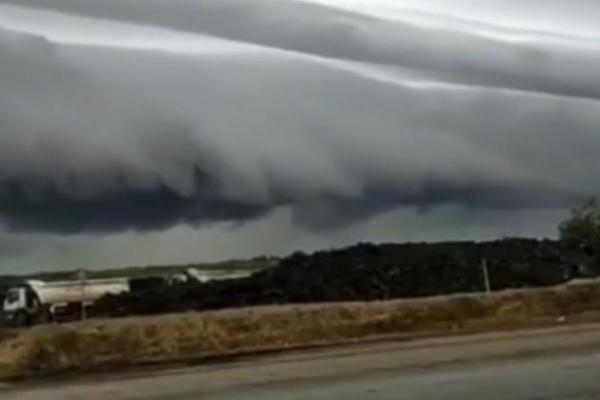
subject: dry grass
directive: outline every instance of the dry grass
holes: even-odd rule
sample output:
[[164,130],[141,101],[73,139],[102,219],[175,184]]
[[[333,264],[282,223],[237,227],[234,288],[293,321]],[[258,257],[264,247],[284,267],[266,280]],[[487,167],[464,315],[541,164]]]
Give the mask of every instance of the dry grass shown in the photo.
[[600,283],[592,282],[571,286],[563,286],[550,289],[501,292],[491,296],[477,295],[459,295],[419,300],[253,308],[218,312],[181,314],[156,317],[144,317],[115,320],[99,320],[67,325],[38,327],[21,333],[0,343],[0,378],[9,379],[71,371],[88,371],[145,364],[175,362],[185,360],[200,360],[211,356],[298,347],[358,340],[380,335],[458,332],[527,326],[545,319],[555,320],[558,316],[586,315],[585,319],[598,319],[600,307]]

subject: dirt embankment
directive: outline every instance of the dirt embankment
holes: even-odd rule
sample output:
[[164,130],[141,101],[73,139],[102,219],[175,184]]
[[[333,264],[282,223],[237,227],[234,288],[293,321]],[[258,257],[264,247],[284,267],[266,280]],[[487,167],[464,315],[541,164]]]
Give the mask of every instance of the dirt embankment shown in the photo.
[[12,379],[74,371],[94,371],[140,365],[194,361],[200,361],[214,357],[362,340],[383,335],[405,335],[409,337],[424,335],[508,329],[560,322],[600,320],[600,282],[586,282],[548,289],[499,292],[493,295],[459,295],[424,299],[363,303],[347,303],[253,308],[200,313],[176,314],[157,317],[142,317],[111,320],[97,320],[61,326],[44,326],[25,331],[0,343],[0,379]]
[[267,269],[245,279],[157,286],[116,296],[107,296],[96,303],[91,313],[99,317],[118,317],[174,313],[192,311],[203,311],[275,304],[294,304],[390,300],[485,291],[482,261],[486,261],[491,287],[495,290],[554,286],[577,276],[597,273],[591,268],[584,268],[590,262],[581,254],[572,252],[562,242],[521,239],[507,239],[489,242],[410,243],[402,244],[360,244],[346,248],[319,252],[309,255],[297,253],[285,258],[275,267]]

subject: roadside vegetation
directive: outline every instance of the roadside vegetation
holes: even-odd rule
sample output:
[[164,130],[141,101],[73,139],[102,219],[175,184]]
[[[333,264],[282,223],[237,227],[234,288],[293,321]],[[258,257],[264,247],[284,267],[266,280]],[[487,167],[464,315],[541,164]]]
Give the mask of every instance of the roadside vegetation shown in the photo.
[[574,285],[542,289],[513,290],[490,295],[478,294],[449,296],[416,300],[397,300],[378,302],[272,306],[199,313],[174,314],[155,317],[136,317],[108,320],[91,320],[87,322],[63,325],[43,326],[20,332],[15,336],[0,343],[0,379],[16,379],[60,373],[120,370],[126,367],[198,362],[214,359],[223,360],[231,357],[314,346],[346,343],[383,337],[405,339],[426,335],[452,334],[550,325],[559,323],[600,321],[600,283],[595,280]]

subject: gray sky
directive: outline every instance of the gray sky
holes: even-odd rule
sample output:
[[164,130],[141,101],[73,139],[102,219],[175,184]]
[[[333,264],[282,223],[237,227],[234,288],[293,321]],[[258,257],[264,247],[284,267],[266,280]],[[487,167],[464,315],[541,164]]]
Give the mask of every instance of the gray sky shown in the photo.
[[564,1],[268,0],[17,0],[0,2],[0,272],[213,260],[339,246],[362,240],[385,241],[490,238],[515,235],[552,236],[569,208],[586,197],[597,195],[600,141],[600,27],[600,6],[593,0]]

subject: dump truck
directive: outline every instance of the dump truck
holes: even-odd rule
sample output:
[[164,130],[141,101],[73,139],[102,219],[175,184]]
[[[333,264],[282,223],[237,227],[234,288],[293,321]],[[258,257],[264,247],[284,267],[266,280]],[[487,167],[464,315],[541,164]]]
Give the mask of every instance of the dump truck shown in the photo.
[[28,280],[7,290],[2,306],[2,312],[5,320],[10,326],[24,327],[42,323],[71,321],[85,318],[86,310],[104,295],[111,294],[116,295],[130,291],[129,279],[125,278],[77,280],[47,282],[35,280]]

